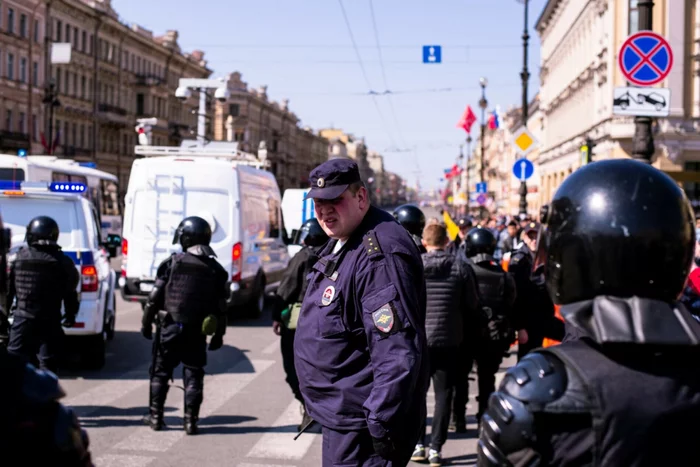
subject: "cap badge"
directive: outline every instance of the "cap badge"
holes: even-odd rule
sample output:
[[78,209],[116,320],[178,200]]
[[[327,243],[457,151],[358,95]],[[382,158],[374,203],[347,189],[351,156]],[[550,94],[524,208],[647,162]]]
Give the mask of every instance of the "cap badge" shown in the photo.
[[325,184],[325,180],[322,178],[318,178],[317,182],[317,186],[320,188],[323,188]]

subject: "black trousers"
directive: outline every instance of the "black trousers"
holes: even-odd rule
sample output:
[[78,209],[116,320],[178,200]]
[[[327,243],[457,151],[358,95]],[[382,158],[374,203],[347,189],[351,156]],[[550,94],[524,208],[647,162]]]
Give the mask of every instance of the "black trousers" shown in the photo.
[[[448,432],[452,397],[452,389],[456,382],[455,378],[458,370],[457,364],[459,360],[459,347],[432,347],[428,349],[430,366],[429,370],[435,395],[435,406],[432,419],[430,447],[439,452],[446,441]],[[419,439],[422,444],[427,445],[426,428],[425,422]]]
[[402,443],[394,459],[388,460],[382,458],[375,453],[371,435],[367,429],[354,431],[340,431],[331,429],[323,426],[322,435],[322,467],[404,467],[408,465],[414,445],[406,442]]
[[206,349],[206,336],[202,334],[200,326],[175,323],[168,315],[163,322],[160,339],[153,344],[158,353],[155,362],[155,366],[151,368],[151,387],[150,403],[151,409],[162,412],[169,388],[168,380],[172,378],[174,369],[181,363],[183,364],[183,378],[185,393],[185,413],[197,416],[203,399],[203,391],[204,369],[207,360]]
[[8,347],[8,352],[17,356],[32,364],[37,365],[42,369],[57,372],[60,355],[64,345],[65,334],[59,320],[51,320],[35,319],[15,316],[11,326]]
[[477,418],[480,418],[488,406],[488,399],[495,390],[495,376],[498,371],[503,358],[504,351],[509,343],[491,341],[481,339],[469,342],[460,349],[464,359],[459,366],[460,370],[454,387],[455,393],[453,407],[453,414],[456,424],[464,424],[466,419],[466,412],[469,395],[469,374],[475,362],[477,366],[478,392],[477,400],[478,404]]
[[299,387],[299,383],[294,362],[294,343],[295,331],[282,326],[281,331],[281,350],[283,367],[286,375],[286,381],[293,393],[295,398],[303,404],[303,399]]

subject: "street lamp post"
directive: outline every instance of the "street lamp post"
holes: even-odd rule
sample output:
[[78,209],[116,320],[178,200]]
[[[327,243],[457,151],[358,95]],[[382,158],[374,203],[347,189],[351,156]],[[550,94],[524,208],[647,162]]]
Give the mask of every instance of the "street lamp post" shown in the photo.
[[[635,130],[633,144],[633,152],[632,157],[643,162],[650,163],[655,150],[652,128],[652,117],[647,117],[638,116],[634,118],[635,124]],[[638,14],[638,31],[648,30],[652,30],[653,8],[654,4],[653,0],[639,0],[637,4]]]
[[466,210],[465,215],[469,215],[470,205],[470,163],[471,146],[472,138],[469,133],[466,140],[467,145],[467,149],[465,157],[465,165],[466,179],[465,184],[466,206]]
[[[482,96],[479,102],[479,106],[481,109],[481,132],[480,136],[481,142],[480,167],[480,178],[481,184],[485,182],[484,172],[485,166],[485,136],[486,124],[485,113],[488,103],[485,94],[485,89],[488,83],[487,78],[483,77],[480,80],[480,84],[482,91]],[[485,209],[483,204],[480,208],[480,214],[483,219]]]
[[485,132],[486,126],[485,111],[487,107],[488,103],[485,94],[485,90],[488,83],[487,78],[483,77],[480,80],[480,84],[482,91],[482,96],[479,102],[479,106],[481,109],[481,130],[480,137],[481,143],[480,166],[480,182],[484,183],[484,163],[485,141]]
[[197,132],[196,138],[198,147],[204,147],[206,140],[206,128],[207,114],[206,109],[207,95],[206,93],[208,89],[215,89],[215,96],[216,100],[222,103],[226,102],[230,96],[230,92],[224,79],[208,79],[186,78],[180,78],[175,94],[178,99],[185,101],[191,96],[191,89],[199,90],[199,100]]
[[48,122],[48,155],[52,155],[53,151],[53,137],[54,115],[54,108],[61,105],[58,96],[58,91],[55,80],[52,78],[49,82],[48,86],[45,90],[45,93],[42,102],[48,106],[49,119]]
[[[524,26],[522,38],[523,40],[523,68],[520,74],[522,83],[522,123],[525,128],[527,128],[528,112],[528,82],[529,78],[528,63],[528,42],[529,38],[528,29],[528,12],[529,0],[521,0],[524,4]],[[526,180],[522,180],[520,185],[519,192],[520,197],[519,204],[519,213],[522,217],[527,214],[527,194],[528,192]]]

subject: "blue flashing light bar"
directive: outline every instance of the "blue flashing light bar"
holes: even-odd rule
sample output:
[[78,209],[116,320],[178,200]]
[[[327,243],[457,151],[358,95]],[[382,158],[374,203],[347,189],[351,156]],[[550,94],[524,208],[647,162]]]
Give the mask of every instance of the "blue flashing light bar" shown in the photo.
[[85,184],[76,182],[52,182],[49,186],[49,190],[53,192],[64,192],[81,193],[86,191],[87,187]]
[[85,167],[92,168],[96,168],[96,163],[94,162],[79,162],[79,165]]
[[8,180],[0,180],[0,190],[20,190],[21,188],[22,181]]

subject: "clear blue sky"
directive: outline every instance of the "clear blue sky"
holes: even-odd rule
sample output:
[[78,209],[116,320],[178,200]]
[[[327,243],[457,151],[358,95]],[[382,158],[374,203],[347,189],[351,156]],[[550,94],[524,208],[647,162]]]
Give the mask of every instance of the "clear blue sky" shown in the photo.
[[[523,4],[516,0],[342,0],[371,89],[381,93],[387,88],[396,93],[390,97],[378,95],[373,103],[346,25],[339,0],[198,0],[112,0],[113,7],[124,20],[139,24],[159,35],[172,28],[180,31],[179,44],[184,51],[202,49],[215,78],[239,70],[250,87],[268,84],[268,95],[275,100],[290,99],[290,106],[303,123],[316,129],[332,125],[364,138],[369,148],[385,155],[385,168],[403,175],[413,185],[418,176],[423,188],[437,188],[444,169],[452,166],[466,135],[456,124],[468,103],[479,116],[480,76],[488,77],[487,97],[490,110],[498,104],[503,113],[509,106],[521,103],[521,91]],[[533,97],[539,87],[539,39],[533,27],[545,4],[546,0],[530,0],[529,99]],[[422,45],[442,45],[442,64],[422,64]],[[377,48],[370,4],[373,8],[381,52]],[[475,139],[479,130],[478,121],[471,130]],[[403,152],[389,152],[396,147],[411,150]],[[448,92],[428,91],[452,89]]]

